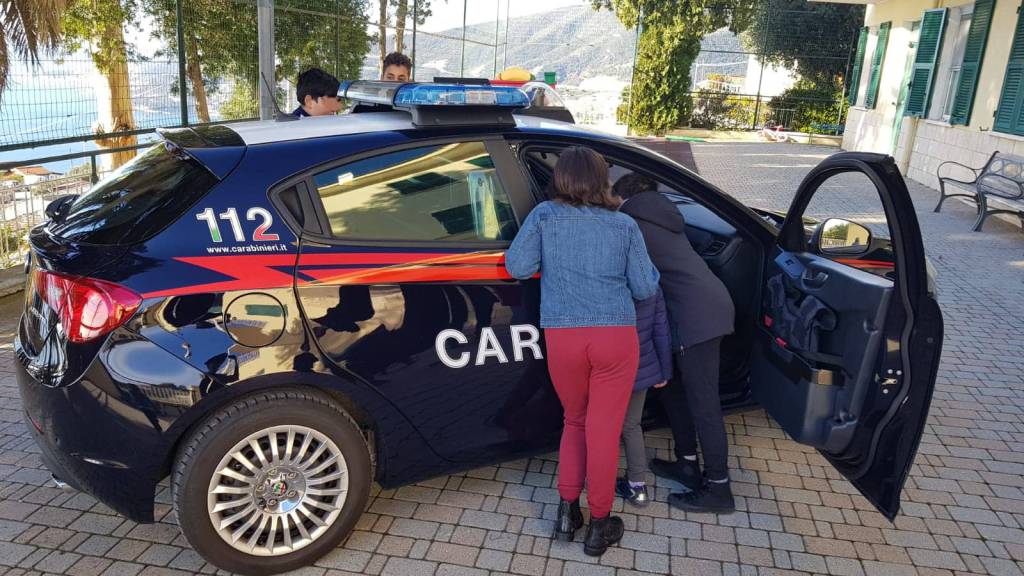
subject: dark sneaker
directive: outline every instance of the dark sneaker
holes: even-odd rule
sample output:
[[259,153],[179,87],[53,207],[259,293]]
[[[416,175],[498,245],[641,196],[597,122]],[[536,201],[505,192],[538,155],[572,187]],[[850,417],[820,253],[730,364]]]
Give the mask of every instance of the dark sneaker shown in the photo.
[[646,507],[650,500],[646,485],[634,488],[626,478],[617,478],[615,488],[616,494],[631,504],[638,507]]
[[708,482],[696,490],[690,492],[670,494],[668,498],[669,505],[675,508],[691,512],[700,512],[724,514],[729,514],[735,511],[735,503],[729,482],[719,483]]
[[578,499],[571,502],[564,500],[560,500],[553,536],[555,540],[568,542],[574,539],[576,531],[583,526],[583,518]]
[[698,489],[703,483],[703,479],[698,462],[686,460],[671,461],[655,458],[650,463],[650,469],[656,476],[666,478],[677,481],[681,484],[688,490],[693,491]]
[[608,547],[617,543],[622,538],[624,531],[623,521],[618,516],[608,516],[601,519],[592,519],[587,531],[584,543],[584,553],[590,556],[601,556],[606,551]]

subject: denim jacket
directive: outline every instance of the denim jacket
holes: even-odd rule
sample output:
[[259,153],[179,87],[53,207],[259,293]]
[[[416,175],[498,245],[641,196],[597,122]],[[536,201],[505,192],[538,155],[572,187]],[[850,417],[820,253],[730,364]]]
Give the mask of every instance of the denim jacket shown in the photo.
[[573,206],[558,202],[547,201],[540,204],[530,213],[506,254],[505,266],[511,276],[521,279],[530,278],[539,271],[541,275],[541,328],[552,328],[636,325],[634,299],[643,300],[654,295],[658,287],[659,274],[649,259],[643,238],[635,221],[625,214],[602,208]]

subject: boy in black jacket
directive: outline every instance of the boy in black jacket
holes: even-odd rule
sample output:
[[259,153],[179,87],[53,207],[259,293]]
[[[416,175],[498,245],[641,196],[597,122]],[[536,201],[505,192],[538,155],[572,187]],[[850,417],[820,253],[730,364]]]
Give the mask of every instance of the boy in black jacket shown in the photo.
[[[620,211],[634,218],[638,223],[652,262],[661,274],[660,284],[665,296],[682,386],[668,386],[662,395],[673,433],[677,458],[676,462],[654,459],[650,468],[656,475],[676,480],[688,488],[690,492],[670,494],[669,505],[689,511],[728,513],[735,509],[727,468],[727,441],[719,394],[719,354],[722,337],[733,332],[735,310],[729,292],[692,247],[685,233],[685,219],[673,203],[657,191],[657,182],[635,172],[622,177],[615,184],[613,192],[624,199]],[[697,459],[697,443],[698,437],[704,458],[704,472],[702,476]]]

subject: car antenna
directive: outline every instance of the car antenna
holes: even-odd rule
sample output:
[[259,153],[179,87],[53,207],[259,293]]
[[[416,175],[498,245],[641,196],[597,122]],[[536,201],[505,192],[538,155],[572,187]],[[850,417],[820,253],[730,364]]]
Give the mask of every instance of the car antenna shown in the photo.
[[274,106],[275,110],[275,122],[286,122],[299,120],[299,117],[289,114],[285,114],[280,108],[277,102],[270,84],[264,73],[260,73],[260,76],[267,88],[270,99]]

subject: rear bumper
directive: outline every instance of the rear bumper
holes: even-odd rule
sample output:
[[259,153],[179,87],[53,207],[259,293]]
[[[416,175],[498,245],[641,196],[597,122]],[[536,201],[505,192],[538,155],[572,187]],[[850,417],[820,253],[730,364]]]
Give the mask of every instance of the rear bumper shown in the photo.
[[[15,344],[15,369],[27,428],[40,449],[43,462],[56,477],[76,489],[90,494],[122,515],[139,522],[152,522],[154,518],[154,497],[157,484],[166,473],[169,456],[173,451],[177,435],[168,432],[183,406],[168,407],[153,401],[144,382],[115,380],[108,366],[112,361],[109,342],[77,382],[68,386],[49,387],[39,383],[25,368],[27,357],[17,338]],[[113,366],[125,365],[125,361],[114,359]]]
[[122,515],[139,522],[152,522],[155,487],[156,482],[150,474],[140,474],[136,468],[125,463],[102,458],[92,446],[83,446],[102,424],[96,416],[80,412],[75,405],[75,397],[84,392],[82,384],[59,388],[47,388],[35,381],[24,368],[21,362],[16,362],[16,375],[24,408],[25,423],[33,439],[40,448],[42,461],[54,476],[76,489],[90,494]]
[[[30,409],[27,405],[24,412],[25,423],[33,439],[39,447],[42,461],[53,475],[73,488],[90,494],[119,513],[138,522],[153,522],[155,483],[150,478],[139,475],[135,470],[97,459],[87,459],[69,449],[72,441],[67,440],[69,431],[66,426],[56,425],[49,415],[63,413],[48,399]],[[25,389],[36,384],[30,381],[26,387],[21,378],[28,375],[19,369],[18,374],[19,386],[25,399]]]

